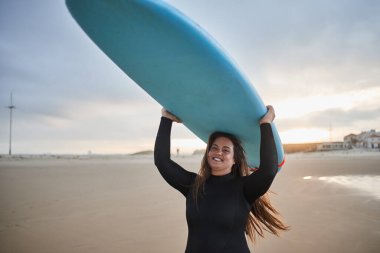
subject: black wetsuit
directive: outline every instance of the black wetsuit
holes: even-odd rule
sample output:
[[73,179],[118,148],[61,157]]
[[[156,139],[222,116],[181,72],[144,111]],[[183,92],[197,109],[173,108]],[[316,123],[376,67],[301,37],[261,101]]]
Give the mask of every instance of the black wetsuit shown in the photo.
[[238,177],[232,174],[221,176],[210,176],[205,183],[205,192],[198,200],[197,206],[196,206],[191,193],[191,187],[196,177],[195,173],[187,171],[170,159],[170,137],[172,120],[162,117],[155,145],[155,149],[154,156],[156,165],[164,179],[173,187],[182,193],[186,198],[186,215],[188,227],[188,237],[186,249],[185,253],[246,253],[250,252],[246,241],[245,233],[245,229],[251,205],[257,198],[267,192],[277,172],[277,155],[271,125],[267,123],[261,125],[260,169],[248,176],[244,177]]

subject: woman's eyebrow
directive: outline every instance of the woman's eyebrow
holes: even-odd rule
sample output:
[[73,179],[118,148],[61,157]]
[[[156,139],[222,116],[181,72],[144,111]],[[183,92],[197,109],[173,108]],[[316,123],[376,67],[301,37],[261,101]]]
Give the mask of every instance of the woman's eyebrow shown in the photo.
[[[210,146],[212,147],[219,147],[219,145],[215,143]],[[232,149],[232,147],[228,146],[222,146],[222,148]]]

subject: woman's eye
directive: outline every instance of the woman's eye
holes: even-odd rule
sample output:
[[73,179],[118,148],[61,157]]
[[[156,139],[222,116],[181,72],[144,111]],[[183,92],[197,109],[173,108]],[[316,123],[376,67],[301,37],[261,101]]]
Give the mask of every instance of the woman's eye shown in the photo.
[[225,153],[227,153],[231,152],[227,149],[221,150]]

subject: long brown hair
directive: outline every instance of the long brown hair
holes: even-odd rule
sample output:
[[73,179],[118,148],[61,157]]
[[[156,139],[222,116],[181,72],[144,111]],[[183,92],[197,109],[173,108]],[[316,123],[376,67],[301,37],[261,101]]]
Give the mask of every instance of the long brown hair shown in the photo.
[[[252,204],[246,227],[246,233],[254,244],[258,235],[264,238],[264,231],[267,231],[277,236],[281,230],[284,231],[289,230],[289,227],[282,222],[279,217],[279,213],[271,204],[267,193],[260,197]],[[248,176],[250,174],[244,149],[239,139],[232,134],[221,132],[215,132],[209,136],[207,147],[201,163],[201,167],[194,183],[192,190],[194,200],[197,204],[198,197],[203,193],[205,181],[208,179],[211,174],[211,168],[208,162],[208,154],[212,145],[217,138],[222,137],[227,138],[233,142],[234,159],[235,163],[232,167],[232,173],[238,177]]]

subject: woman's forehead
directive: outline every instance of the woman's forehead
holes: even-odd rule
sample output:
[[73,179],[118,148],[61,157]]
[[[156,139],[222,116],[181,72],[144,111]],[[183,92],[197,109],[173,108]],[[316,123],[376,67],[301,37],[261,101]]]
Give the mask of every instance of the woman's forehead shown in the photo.
[[233,147],[233,143],[229,138],[225,137],[218,137],[213,141],[212,145],[222,146]]

